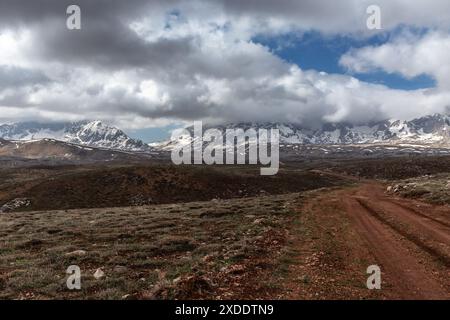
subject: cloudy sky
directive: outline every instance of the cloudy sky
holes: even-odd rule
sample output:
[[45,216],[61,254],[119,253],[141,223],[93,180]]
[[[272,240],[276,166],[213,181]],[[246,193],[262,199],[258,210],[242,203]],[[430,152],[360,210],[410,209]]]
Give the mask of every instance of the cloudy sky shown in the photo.
[[[313,126],[326,122],[343,122],[360,123],[391,118],[408,119],[432,113],[450,111],[450,1],[446,0],[276,0],[69,0],[0,0],[0,122],[35,120],[40,121],[71,121],[86,119],[100,119],[116,125],[147,140],[155,138],[166,130],[196,119],[213,122],[266,121],[288,121]],[[66,9],[71,3],[81,7],[81,30],[68,30],[66,26]],[[366,9],[371,3],[381,7],[382,30],[368,30],[366,23],[368,16]]]

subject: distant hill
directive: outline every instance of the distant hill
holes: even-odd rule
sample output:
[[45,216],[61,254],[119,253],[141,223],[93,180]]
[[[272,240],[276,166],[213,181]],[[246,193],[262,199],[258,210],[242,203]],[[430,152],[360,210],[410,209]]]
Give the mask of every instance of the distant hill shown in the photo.
[[96,161],[131,160],[135,160],[142,159],[142,156],[127,152],[102,149],[84,146],[51,139],[47,139],[23,141],[9,141],[4,139],[0,139],[0,157],[23,159],[33,159],[40,160],[49,159],[61,161],[89,161],[87,162]]

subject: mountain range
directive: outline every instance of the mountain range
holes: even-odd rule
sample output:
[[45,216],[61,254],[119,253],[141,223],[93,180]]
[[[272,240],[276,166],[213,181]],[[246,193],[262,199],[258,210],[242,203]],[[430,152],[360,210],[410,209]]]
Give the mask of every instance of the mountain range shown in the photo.
[[100,121],[80,121],[82,122],[60,123],[49,123],[25,122],[0,125],[0,138],[7,140],[18,140],[25,141],[47,139],[52,139],[79,145],[101,148],[128,151],[149,151],[150,147],[140,140],[131,138],[118,128],[110,126]]
[[[436,114],[408,121],[402,120],[388,120],[362,125],[355,125],[343,123],[332,123],[324,124],[321,128],[311,129],[297,124],[281,123],[248,123],[232,124],[212,127],[222,131],[239,128],[246,130],[250,128],[257,129],[266,129],[275,128],[279,129],[280,135],[280,144],[285,145],[351,145],[374,144],[417,144],[427,146],[442,147],[446,147],[450,148],[450,115]],[[177,146],[192,142],[193,130],[192,126],[186,129],[192,134],[182,136],[176,141],[167,141],[154,145],[154,147],[165,150],[170,150]],[[213,128],[204,126],[203,130]]]
[[[241,128],[245,130],[249,128],[278,128],[280,132],[280,143],[286,145],[347,145],[370,144],[414,144],[450,148],[450,116],[443,114],[436,114],[408,121],[402,120],[388,120],[362,125],[355,125],[343,123],[332,123],[324,124],[321,128],[311,129],[297,124],[281,123],[247,123],[231,124],[214,127],[224,132],[228,129]],[[177,145],[193,142],[188,136],[176,141],[165,141],[149,145],[140,140],[131,138],[122,130],[97,120],[67,123],[55,123],[49,124],[34,122],[24,122],[0,125],[0,138],[5,140],[24,141],[48,139],[52,139],[77,145],[133,152],[146,152],[154,150],[170,150]],[[204,129],[211,128],[205,125]],[[192,127],[187,129],[192,131]]]

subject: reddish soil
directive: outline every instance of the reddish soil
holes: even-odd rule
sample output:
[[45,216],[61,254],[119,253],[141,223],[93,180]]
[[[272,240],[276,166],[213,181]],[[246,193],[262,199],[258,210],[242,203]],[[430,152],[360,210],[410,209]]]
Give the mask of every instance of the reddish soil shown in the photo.
[[[309,229],[311,234],[306,236],[299,236],[295,242],[298,248],[295,262],[291,267],[291,274],[313,280],[299,285],[292,285],[296,280],[290,279],[288,299],[313,299],[320,298],[343,299],[349,298],[364,299],[450,299],[450,208],[430,205],[411,200],[392,198],[384,193],[385,188],[381,184],[365,181],[356,187],[320,193],[308,201],[304,207],[298,210],[305,216],[302,220],[303,228]],[[365,282],[368,276],[365,271],[369,265],[378,265],[382,272],[382,290],[367,290]]]

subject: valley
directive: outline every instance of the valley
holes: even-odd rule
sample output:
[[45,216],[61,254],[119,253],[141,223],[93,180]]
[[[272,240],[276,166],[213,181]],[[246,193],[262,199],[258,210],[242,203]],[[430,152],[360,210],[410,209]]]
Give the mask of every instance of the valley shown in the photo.
[[[109,163],[3,168],[0,183],[0,203],[4,205],[14,200],[23,206],[6,208],[0,215],[0,290],[2,298],[13,299],[267,299],[448,299],[450,293],[449,272],[450,246],[448,189],[430,188],[429,193],[444,200],[438,204],[420,196],[392,191],[395,187],[414,181],[418,186],[436,176],[443,181],[450,177],[449,157],[394,157],[386,159],[325,159],[283,163],[278,176],[261,177],[256,166],[174,166],[163,162],[149,163]],[[369,290],[365,287],[367,266],[379,265],[382,271],[382,290]],[[70,265],[79,265],[82,275],[82,289],[73,291],[66,288],[66,268]],[[100,269],[102,278],[93,277]]]
[[[38,124],[0,127],[0,198],[0,298],[7,299],[334,299],[449,299],[450,223],[450,149],[445,136],[436,139],[449,125],[436,115],[421,122],[402,123],[406,129],[377,142],[342,129],[340,138],[322,140],[317,144],[300,141],[298,131],[280,126],[280,170],[275,176],[261,176],[259,165],[173,165],[170,159],[170,151],[181,143],[193,143],[192,139],[184,139],[147,146],[130,138],[122,131],[95,121],[54,127],[53,134]],[[381,290],[369,290],[366,286],[367,268],[373,264],[381,268]],[[81,277],[81,290],[68,290],[66,270],[71,265],[79,266]],[[429,136],[434,131],[432,140],[423,139],[423,133]]]

